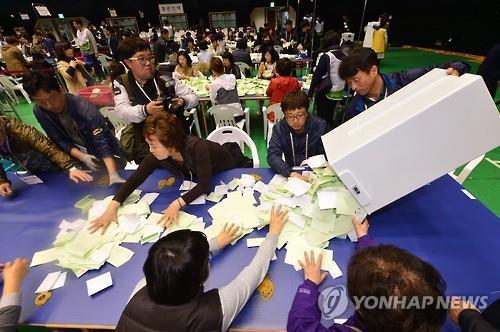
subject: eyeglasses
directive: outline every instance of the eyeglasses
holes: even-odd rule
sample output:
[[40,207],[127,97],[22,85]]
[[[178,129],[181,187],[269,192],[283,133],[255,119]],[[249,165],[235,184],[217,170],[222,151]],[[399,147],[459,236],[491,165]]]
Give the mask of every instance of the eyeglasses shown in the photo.
[[147,62],[154,63],[155,61],[154,55],[149,55],[151,56],[143,57],[133,57],[129,58],[129,60],[134,61],[139,61],[137,62],[143,65],[146,65]]
[[293,115],[285,115],[285,118],[289,120],[295,120],[299,119],[300,120],[304,119],[307,115],[307,113],[299,113],[301,114]]

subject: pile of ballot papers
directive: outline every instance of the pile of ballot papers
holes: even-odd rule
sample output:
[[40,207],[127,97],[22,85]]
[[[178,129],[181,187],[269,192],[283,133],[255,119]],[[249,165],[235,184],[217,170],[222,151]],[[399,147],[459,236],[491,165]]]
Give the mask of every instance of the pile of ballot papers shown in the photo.
[[[310,181],[306,181],[296,178],[286,178],[276,174],[268,184],[258,181],[251,175],[245,173],[238,179],[234,179],[228,184],[221,183],[213,192],[209,194],[207,199],[219,202],[208,210],[212,218],[212,225],[205,230],[208,239],[214,238],[226,223],[232,223],[238,225],[242,231],[242,236],[249,234],[256,228],[260,229],[269,224],[272,205],[280,205],[288,211],[288,222],[285,226],[278,240],[278,249],[285,247],[287,252],[284,262],[294,266],[297,271],[301,269],[299,261],[304,259],[304,252],[313,250],[317,257],[321,252],[323,256],[322,269],[328,271],[335,278],[343,275],[333,259],[333,251],[327,249],[330,240],[337,237],[345,240],[348,236],[351,241],[357,241],[357,237],[353,227],[352,220],[360,206],[328,165],[324,156],[315,156],[305,161],[314,171],[306,171],[302,174],[308,177]],[[254,238],[248,240],[248,246],[257,246],[264,239]],[[259,205],[254,198],[254,192],[260,193]],[[228,198],[222,199],[225,194]]]
[[[81,209],[86,218],[70,222],[63,220],[60,226],[60,230],[51,248],[34,254],[31,266],[57,261],[57,265],[70,270],[78,277],[90,270],[97,270],[107,262],[116,267],[123,265],[132,258],[134,252],[122,246],[121,243],[138,243],[143,244],[157,241],[163,236],[180,229],[188,229],[205,232],[208,240],[214,239],[226,224],[234,224],[240,227],[241,237],[235,240],[233,244],[246,235],[269,224],[272,205],[280,205],[288,211],[288,221],[278,239],[278,251],[285,246],[286,252],[285,262],[300,270],[299,260],[303,260],[304,251],[314,251],[317,255],[323,253],[323,269],[330,272],[334,278],[343,275],[334,260],[332,250],[327,249],[332,238],[340,238],[357,241],[352,222],[359,205],[329,166],[323,156],[314,156],[305,161],[313,171],[304,171],[303,175],[308,177],[309,181],[275,175],[269,183],[264,183],[254,174],[244,174],[226,184],[222,182],[208,195],[204,195],[198,204],[205,204],[206,200],[217,203],[208,209],[212,221],[207,228],[202,218],[180,211],[178,222],[165,229],[157,223],[164,214],[151,212],[150,206],[159,193],[147,193],[141,197],[141,191],[137,190],[132,193],[118,210],[118,224],[112,223],[104,235],[99,231],[93,234],[88,233],[90,222],[98,217],[104,212],[112,198],[112,195],[100,201],[87,196],[74,205]],[[260,245],[264,238],[248,238],[248,247]],[[184,182],[178,190],[186,190],[197,184]]]
[[112,223],[103,236],[100,231],[90,234],[88,230],[91,221],[99,217],[106,209],[113,196],[109,196],[102,200],[95,200],[88,196],[77,202],[75,206],[81,208],[83,213],[87,215],[87,219],[80,219],[70,222],[64,219],[59,226],[60,230],[51,248],[34,254],[30,267],[55,261],[58,266],[72,270],[78,278],[88,271],[98,269],[107,262],[116,267],[123,265],[132,258],[135,252],[122,246],[121,243],[138,243],[143,244],[157,241],[160,237],[178,229],[204,230],[205,224],[202,219],[181,211],[179,215],[178,223],[166,230],[157,223],[163,215],[151,211],[149,206],[159,194],[155,193],[147,193],[141,198],[141,191],[137,190],[132,193],[118,210],[118,224]]

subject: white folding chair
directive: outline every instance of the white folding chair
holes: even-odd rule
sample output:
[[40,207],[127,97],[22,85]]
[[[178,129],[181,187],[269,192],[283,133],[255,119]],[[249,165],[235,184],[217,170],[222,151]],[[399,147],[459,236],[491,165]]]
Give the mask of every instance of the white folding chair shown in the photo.
[[466,164],[466,165],[461,172],[457,175],[454,174],[454,171],[448,173],[452,178],[458,182],[458,183],[463,184],[475,167],[484,159],[485,155],[483,154],[477,158],[472,160]]
[[[119,141],[121,136],[122,132],[129,123],[129,122],[123,120],[117,113],[113,107],[101,107],[100,110],[101,114],[108,119],[113,125],[115,129],[115,136]],[[136,170],[139,166],[133,161],[127,163],[125,167],[125,170]]]
[[[249,108],[245,108],[244,110],[231,106],[227,105],[214,105],[207,111],[214,116],[216,127],[217,128],[225,126],[234,126],[243,129],[243,126],[245,126],[247,134],[250,135],[250,125]],[[245,115],[245,119],[238,122],[237,123],[235,117]]]
[[17,103],[19,103],[19,101],[15,93],[16,91],[20,91],[26,100],[27,102],[31,104],[31,100],[29,96],[25,90],[24,89],[22,83],[20,83],[13,78],[8,76],[2,75],[0,75],[0,83],[4,88],[10,97]]
[[13,115],[19,120],[21,120],[21,119],[11,99],[13,99],[12,98],[2,86],[0,84],[0,115],[10,116]]
[[251,68],[247,63],[241,62],[235,62],[235,63],[239,68],[242,75],[242,78],[244,78],[246,77],[247,75],[244,77],[243,76],[243,74],[248,72],[250,75],[248,75],[250,77],[251,75]]
[[201,137],[201,133],[199,120],[196,108],[192,108],[189,112],[189,116],[191,116],[193,117],[193,121],[190,127],[190,132],[192,131],[192,127],[194,126],[198,137]]
[[114,107],[102,107],[100,110],[101,114],[105,117],[109,119],[110,123],[111,122],[115,129],[115,137],[119,140],[121,136],[121,134],[123,130],[129,123],[129,122],[123,120],[116,112]]
[[227,142],[235,142],[241,145],[243,150],[242,142],[244,142],[250,149],[252,156],[254,169],[260,167],[260,162],[256,145],[255,144],[249,135],[242,130],[236,127],[232,126],[224,126],[218,128],[212,132],[208,135],[207,140],[219,143],[221,145]]
[[[274,104],[268,107],[264,106],[262,110],[263,118],[264,137],[267,141],[267,146],[269,146],[270,138],[271,140],[272,132],[273,128],[276,123],[284,118],[284,114],[281,108],[281,104]],[[273,113],[274,115],[274,122],[269,120],[267,115]]]

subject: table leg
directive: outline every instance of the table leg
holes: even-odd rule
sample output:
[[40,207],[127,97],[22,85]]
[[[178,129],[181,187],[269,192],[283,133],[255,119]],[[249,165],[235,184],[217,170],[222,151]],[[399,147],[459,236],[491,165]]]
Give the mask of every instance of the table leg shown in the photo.
[[200,101],[201,114],[203,123],[203,125],[206,137],[208,136],[208,128],[205,114],[206,102],[204,101]]

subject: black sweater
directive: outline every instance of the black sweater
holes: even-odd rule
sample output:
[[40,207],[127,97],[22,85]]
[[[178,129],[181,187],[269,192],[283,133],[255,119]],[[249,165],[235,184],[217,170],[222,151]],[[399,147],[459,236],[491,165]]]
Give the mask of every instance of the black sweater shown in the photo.
[[164,160],[158,160],[155,156],[150,153],[143,159],[138,168],[127,180],[122,186],[113,199],[121,204],[139,185],[143,183],[150,174],[157,168],[163,168],[177,176],[181,176],[186,180],[192,180],[195,176],[197,179],[197,185],[181,196],[187,205],[188,204],[203,194],[207,193],[210,188],[212,174],[221,171],[237,167],[244,161],[244,157],[237,143],[226,143],[222,145],[193,136],[188,136],[183,148],[180,152],[183,160],[182,165],[170,157]]

